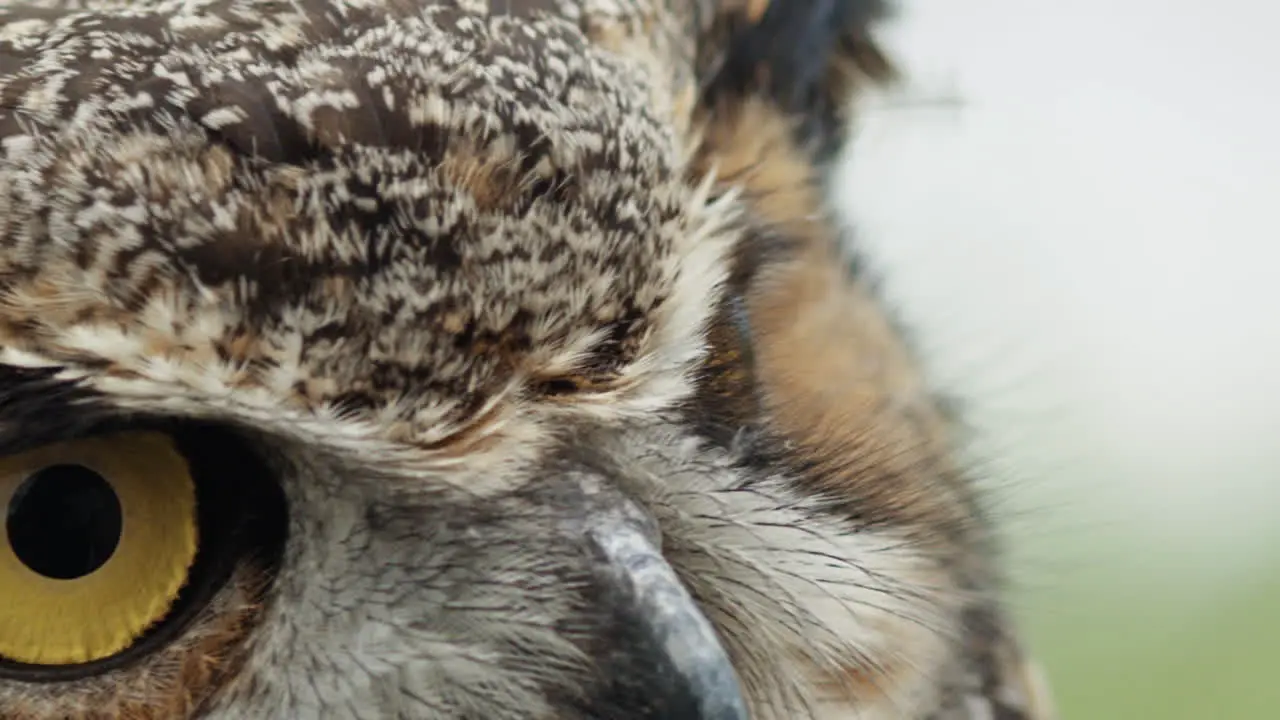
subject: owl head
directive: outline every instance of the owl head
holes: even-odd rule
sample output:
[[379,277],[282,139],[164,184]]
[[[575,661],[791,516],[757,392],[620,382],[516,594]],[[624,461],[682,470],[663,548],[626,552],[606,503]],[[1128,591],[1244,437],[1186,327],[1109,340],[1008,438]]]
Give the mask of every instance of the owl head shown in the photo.
[[1002,605],[1000,564],[976,482],[957,459],[954,423],[920,377],[908,348],[861,275],[833,213],[826,166],[842,149],[853,97],[894,74],[871,34],[885,8],[871,0],[10,0],[0,2],[0,508],[0,716],[22,720],[65,718],[439,718],[443,720],[1046,718],[1049,710]]

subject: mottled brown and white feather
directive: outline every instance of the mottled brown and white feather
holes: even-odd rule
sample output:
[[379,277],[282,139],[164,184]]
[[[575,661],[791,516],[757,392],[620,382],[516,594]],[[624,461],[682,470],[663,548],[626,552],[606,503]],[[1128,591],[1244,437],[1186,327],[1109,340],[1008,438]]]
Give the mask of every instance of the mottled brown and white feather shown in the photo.
[[[784,18],[776,3],[717,0],[12,0],[0,3],[0,364],[74,383],[83,406],[233,425],[263,449],[290,503],[289,539],[279,569],[268,577],[245,568],[180,642],[129,667],[59,687],[0,679],[0,714],[12,718],[117,717],[585,718],[594,716],[612,636],[587,590],[554,479],[568,460],[612,477],[658,519],[668,558],[719,631],[760,720],[1049,718],[1003,605],[998,556],[976,483],[956,459],[957,440],[892,323],[848,263],[822,170],[842,141],[850,97],[892,73],[866,32],[880,3],[842,2],[838,37],[807,69],[784,63],[783,44],[739,40]],[[812,93],[787,95],[782,71],[817,73]]]

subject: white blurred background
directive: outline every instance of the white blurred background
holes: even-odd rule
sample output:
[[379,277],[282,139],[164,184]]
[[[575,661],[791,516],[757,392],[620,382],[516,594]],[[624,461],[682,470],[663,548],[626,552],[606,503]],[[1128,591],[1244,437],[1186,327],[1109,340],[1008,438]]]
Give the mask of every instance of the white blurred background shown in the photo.
[[[1013,541],[1020,606],[1069,718],[1280,718],[1280,686],[1269,673],[1280,646],[1280,237],[1280,6],[1256,0],[901,0],[902,13],[883,35],[912,78],[904,98],[884,98],[862,120],[843,180],[851,218],[886,283],[886,294],[915,333],[938,383],[963,397],[980,436],[975,459],[989,472]],[[916,106],[914,100],[952,96],[961,103]]]

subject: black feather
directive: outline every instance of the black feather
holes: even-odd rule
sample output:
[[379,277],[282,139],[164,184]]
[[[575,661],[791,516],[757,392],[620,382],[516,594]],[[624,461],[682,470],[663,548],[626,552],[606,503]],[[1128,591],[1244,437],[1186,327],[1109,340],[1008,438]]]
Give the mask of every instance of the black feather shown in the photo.
[[62,368],[26,368],[0,364],[0,453],[13,453],[47,442],[80,436],[92,430],[114,413],[102,397],[79,382],[57,377]]

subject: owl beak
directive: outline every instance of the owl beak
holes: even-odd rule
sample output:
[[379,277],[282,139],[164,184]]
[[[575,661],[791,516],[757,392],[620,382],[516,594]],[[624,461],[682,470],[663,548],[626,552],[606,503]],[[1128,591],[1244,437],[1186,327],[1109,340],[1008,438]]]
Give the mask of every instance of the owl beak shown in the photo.
[[673,720],[748,720],[748,715],[737,675],[711,624],[659,550],[652,524],[613,515],[587,528],[587,539],[599,561],[598,574],[628,642],[627,659],[620,671],[630,676],[618,682],[632,686],[634,717]]

